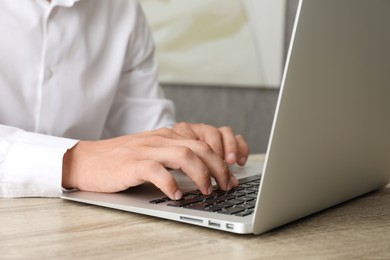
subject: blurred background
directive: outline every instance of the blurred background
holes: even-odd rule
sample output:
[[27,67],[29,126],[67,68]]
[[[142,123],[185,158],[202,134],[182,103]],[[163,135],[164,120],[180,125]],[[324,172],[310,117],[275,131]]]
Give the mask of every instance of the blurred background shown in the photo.
[[197,123],[202,122],[217,126],[232,126],[236,132],[244,135],[248,142],[252,153],[265,153],[275,108],[287,49],[295,16],[298,0],[139,0],[148,19],[156,45],[156,57],[160,66],[159,80],[168,98],[172,99],[176,104],[177,120]]

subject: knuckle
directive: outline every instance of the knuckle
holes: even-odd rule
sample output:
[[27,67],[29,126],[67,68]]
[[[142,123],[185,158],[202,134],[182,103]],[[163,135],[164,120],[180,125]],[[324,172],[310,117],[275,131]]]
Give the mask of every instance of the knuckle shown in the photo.
[[235,137],[237,140],[245,144],[246,142],[245,138],[240,134],[237,134]]
[[174,131],[168,128],[159,128],[161,129],[157,130],[160,135],[165,136],[171,136],[173,132]]
[[179,127],[185,128],[189,128],[190,126],[190,124],[186,122],[182,122],[175,124]]
[[140,172],[155,172],[159,171],[162,167],[162,165],[156,161],[150,160],[144,160],[139,162]]
[[203,128],[203,129],[209,133],[213,134],[214,135],[219,135],[220,132],[219,131],[216,127],[209,125],[205,125],[204,123]]
[[197,142],[196,140],[196,143],[198,147],[198,148],[202,153],[209,154],[213,153],[213,150],[211,146],[205,142],[203,141],[198,140]]
[[200,124],[199,127],[203,133],[206,133],[211,135],[216,136],[218,135],[218,137],[221,133],[218,128],[215,127],[207,124]]
[[194,153],[190,148],[186,147],[179,147],[177,148],[176,149],[176,153],[179,158],[182,158],[182,160],[188,160],[192,158],[193,158],[194,154]]
[[233,132],[232,128],[228,126],[223,126],[219,128],[220,131],[225,132]]
[[164,138],[162,136],[156,135],[152,135],[154,136],[150,136],[149,139],[150,143],[153,144],[159,144],[163,143]]

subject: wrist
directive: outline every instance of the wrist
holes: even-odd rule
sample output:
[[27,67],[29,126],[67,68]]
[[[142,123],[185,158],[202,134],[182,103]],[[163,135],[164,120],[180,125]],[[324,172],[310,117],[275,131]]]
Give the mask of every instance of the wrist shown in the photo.
[[77,189],[77,179],[73,170],[72,172],[72,167],[74,159],[74,150],[76,149],[77,143],[75,146],[70,149],[68,149],[63,158],[62,175],[62,187],[65,189]]

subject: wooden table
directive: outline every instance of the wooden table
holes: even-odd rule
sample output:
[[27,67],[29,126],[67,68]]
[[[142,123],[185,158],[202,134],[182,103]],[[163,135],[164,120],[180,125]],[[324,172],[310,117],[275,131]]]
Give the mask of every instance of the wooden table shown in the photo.
[[303,219],[260,236],[248,235],[237,235],[170,221],[94,206],[65,201],[61,199],[33,198],[19,199],[0,199],[0,259],[174,259],[308,259],[390,259],[390,185],[383,189]]

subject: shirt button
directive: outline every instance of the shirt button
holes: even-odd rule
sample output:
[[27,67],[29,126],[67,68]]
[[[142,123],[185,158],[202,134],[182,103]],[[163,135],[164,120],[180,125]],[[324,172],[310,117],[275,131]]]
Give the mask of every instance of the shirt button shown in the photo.
[[46,80],[51,78],[53,76],[53,72],[50,68],[46,68],[45,71],[45,78]]

